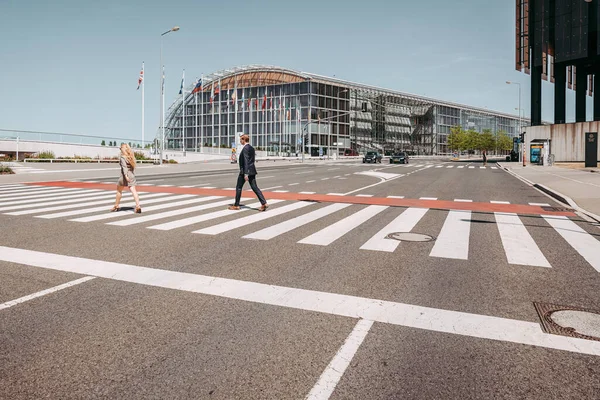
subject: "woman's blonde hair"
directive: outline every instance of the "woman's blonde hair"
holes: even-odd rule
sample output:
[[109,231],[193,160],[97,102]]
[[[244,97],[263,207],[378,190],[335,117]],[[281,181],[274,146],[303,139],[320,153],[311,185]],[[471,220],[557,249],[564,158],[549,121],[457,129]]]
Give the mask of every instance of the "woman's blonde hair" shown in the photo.
[[134,170],[136,166],[136,164],[135,156],[131,148],[127,143],[123,143],[121,146],[122,154],[123,152],[124,156],[129,164],[131,165]]

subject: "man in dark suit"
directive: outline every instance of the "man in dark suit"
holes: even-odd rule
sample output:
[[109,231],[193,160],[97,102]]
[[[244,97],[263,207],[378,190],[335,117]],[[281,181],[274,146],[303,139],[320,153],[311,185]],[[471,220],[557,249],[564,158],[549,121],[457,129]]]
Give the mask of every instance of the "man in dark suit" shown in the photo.
[[257,173],[255,165],[255,150],[249,143],[249,136],[244,134],[240,137],[240,141],[243,147],[239,155],[239,164],[240,170],[236,186],[235,204],[229,207],[230,210],[240,210],[240,201],[243,187],[246,181],[248,181],[251,187],[261,204],[259,211],[264,211],[269,207],[261,191],[258,187],[256,181],[256,177]]

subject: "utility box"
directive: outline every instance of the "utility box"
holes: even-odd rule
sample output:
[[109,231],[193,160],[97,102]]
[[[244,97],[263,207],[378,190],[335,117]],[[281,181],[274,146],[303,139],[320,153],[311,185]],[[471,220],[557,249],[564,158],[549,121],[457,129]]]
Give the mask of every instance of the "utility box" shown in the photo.
[[594,168],[597,167],[598,159],[598,132],[585,132],[585,168],[590,167]]

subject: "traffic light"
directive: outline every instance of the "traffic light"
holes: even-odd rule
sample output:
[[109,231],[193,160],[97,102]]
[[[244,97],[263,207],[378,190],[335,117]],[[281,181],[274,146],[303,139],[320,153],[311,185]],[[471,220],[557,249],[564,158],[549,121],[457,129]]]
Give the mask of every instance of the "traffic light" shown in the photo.
[[525,136],[526,132],[522,132],[519,137],[520,143],[524,143],[525,141]]

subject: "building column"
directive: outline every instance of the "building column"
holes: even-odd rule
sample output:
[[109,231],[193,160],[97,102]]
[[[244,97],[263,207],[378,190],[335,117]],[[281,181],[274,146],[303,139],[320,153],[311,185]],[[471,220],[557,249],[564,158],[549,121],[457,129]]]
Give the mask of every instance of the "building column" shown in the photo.
[[577,68],[576,81],[576,122],[586,122],[586,103],[587,81],[587,75],[586,71],[582,68]]
[[555,82],[554,89],[555,93],[554,114],[554,124],[562,124],[566,123],[566,66],[563,64],[555,64],[555,69],[554,73],[555,77]]
[[534,66],[531,70],[531,126],[538,126],[542,124],[542,66]]
[[593,91],[594,89],[593,100],[593,108],[594,112],[593,119],[595,121],[600,121],[600,76],[598,77],[597,78],[594,74]]

